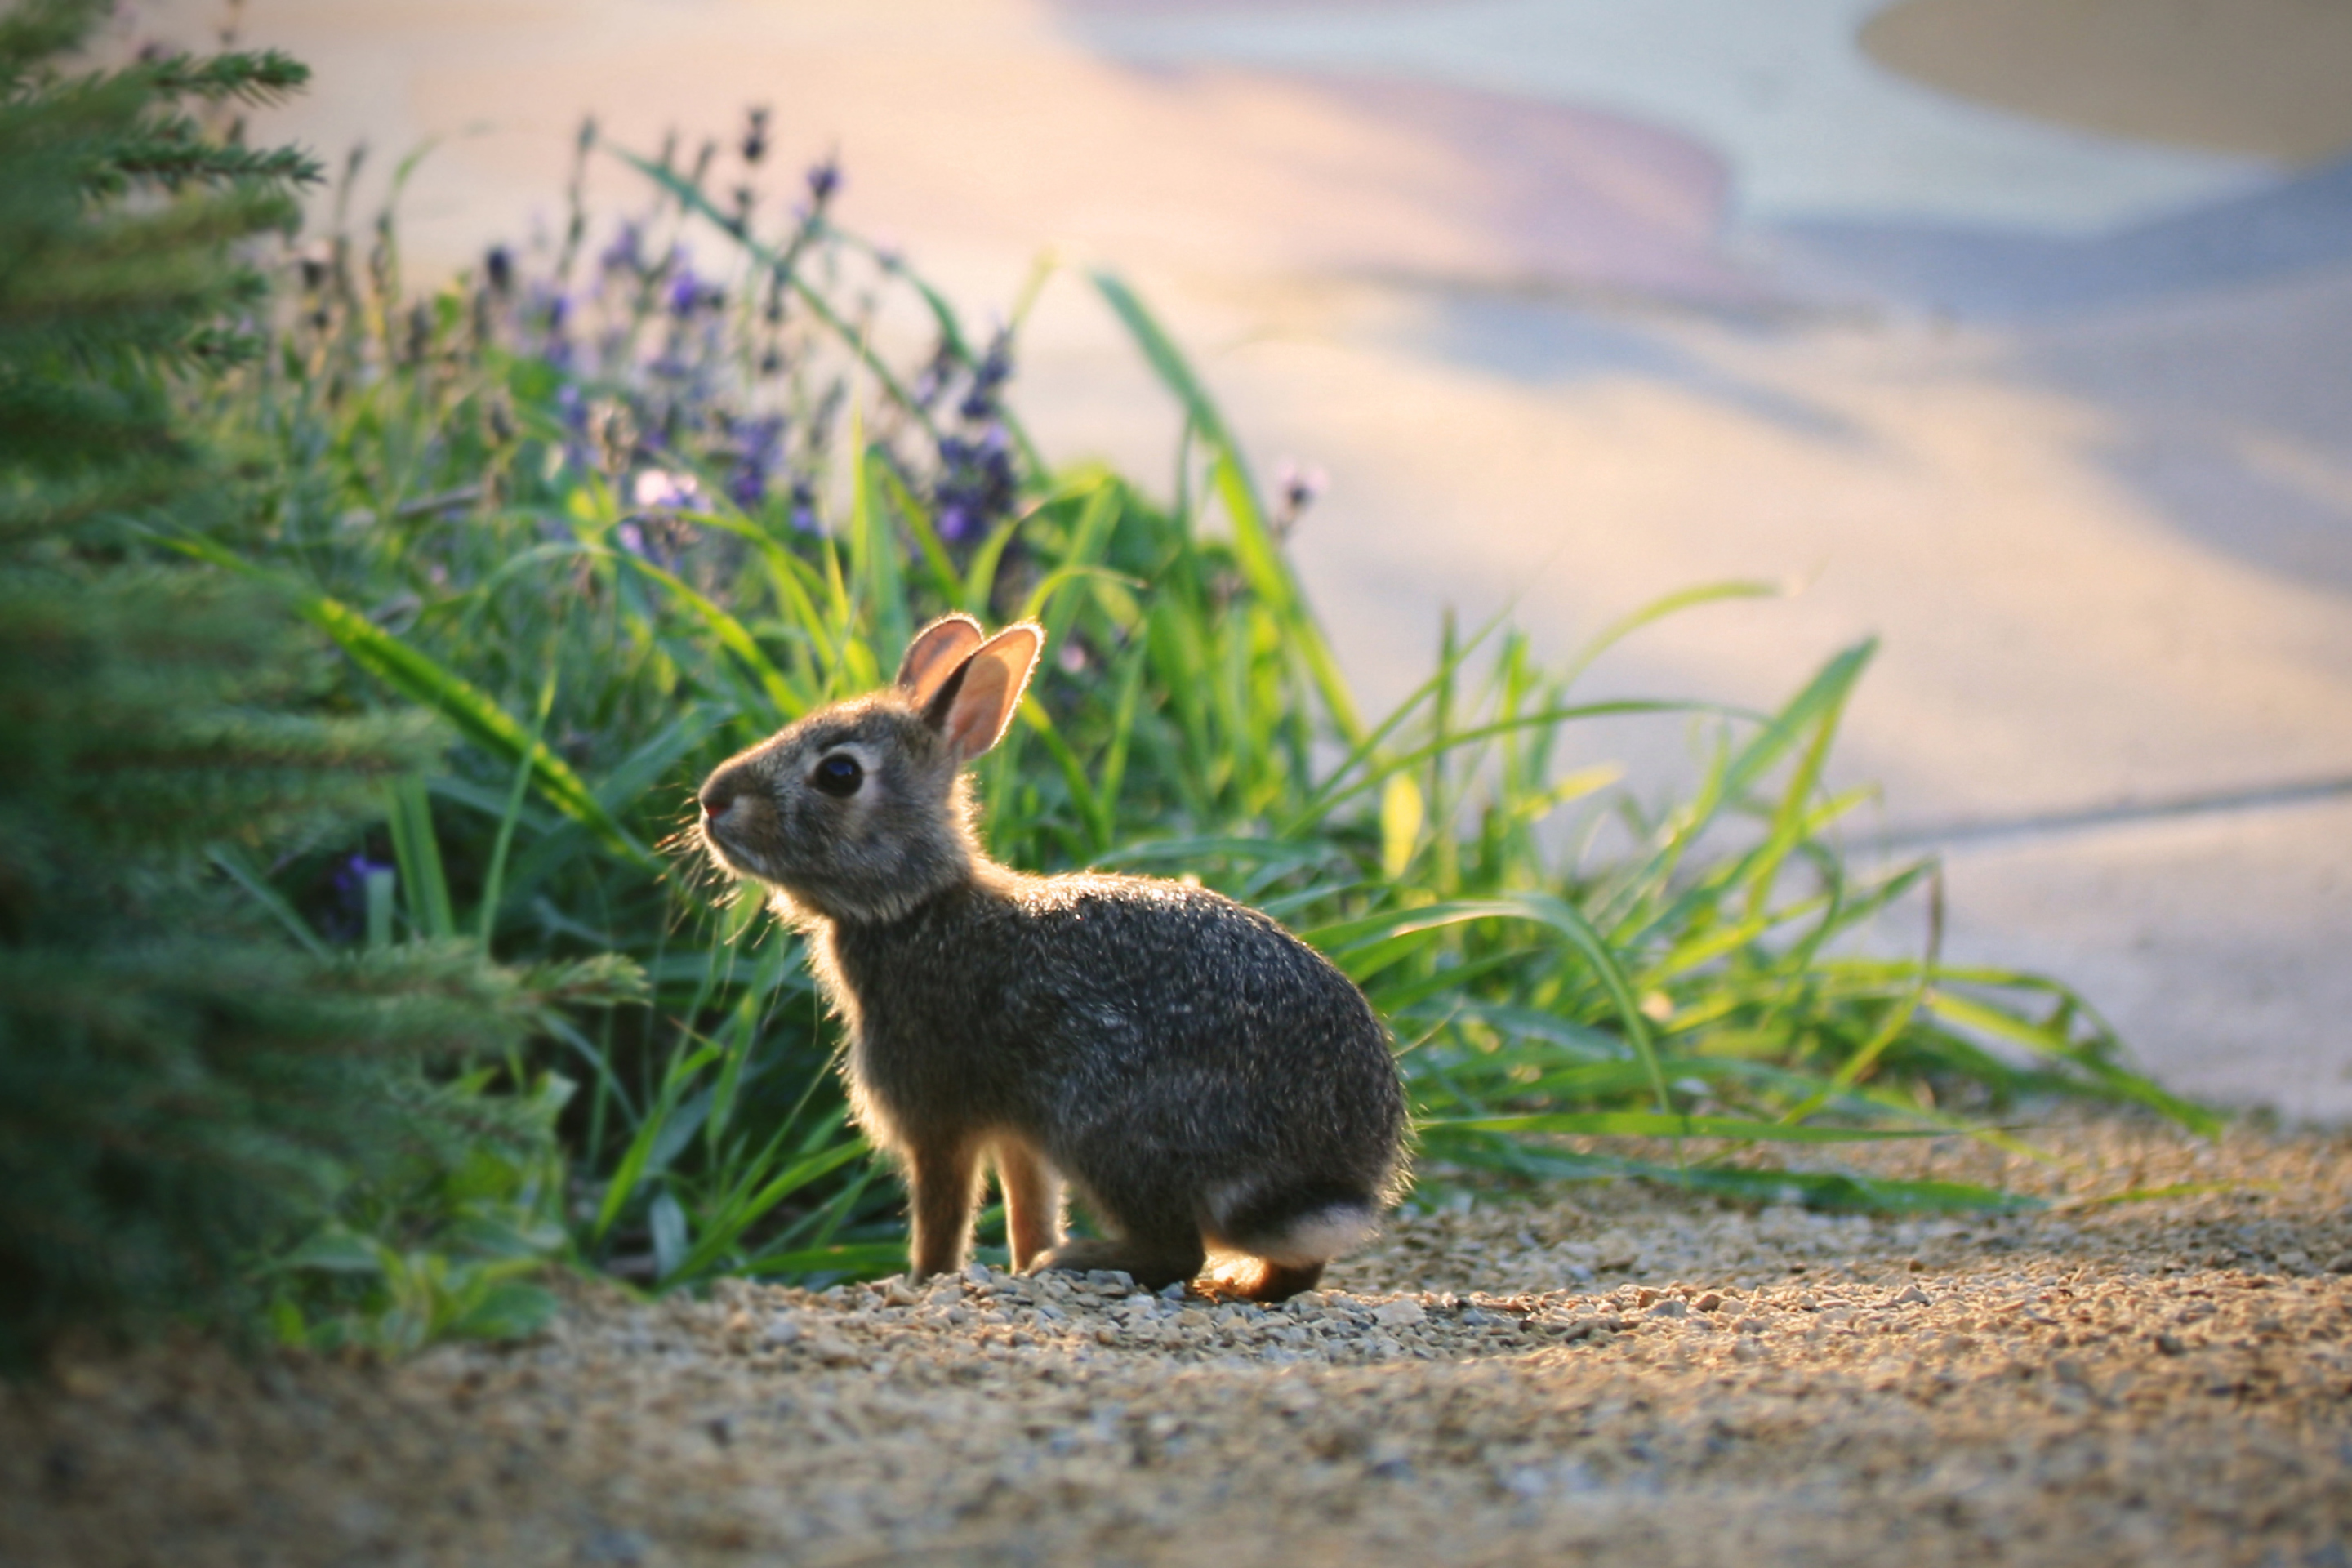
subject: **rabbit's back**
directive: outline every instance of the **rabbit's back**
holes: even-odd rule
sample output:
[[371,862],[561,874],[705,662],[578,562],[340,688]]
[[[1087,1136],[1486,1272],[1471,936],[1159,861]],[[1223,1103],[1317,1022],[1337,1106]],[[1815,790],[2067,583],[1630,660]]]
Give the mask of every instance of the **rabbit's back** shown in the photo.
[[894,922],[835,927],[827,967],[852,1028],[851,1072],[881,1120],[902,1124],[1003,1126],[1028,1134],[1083,1179],[1091,1165],[1116,1165],[1143,1184],[1202,1188],[1251,1169],[1280,1169],[1381,1192],[1391,1181],[1404,1119],[1403,1100],[1383,1032],[1361,994],[1327,961],[1267,917],[1204,889],[1164,880],[1087,874],[1043,879],[1005,872],[978,879]]

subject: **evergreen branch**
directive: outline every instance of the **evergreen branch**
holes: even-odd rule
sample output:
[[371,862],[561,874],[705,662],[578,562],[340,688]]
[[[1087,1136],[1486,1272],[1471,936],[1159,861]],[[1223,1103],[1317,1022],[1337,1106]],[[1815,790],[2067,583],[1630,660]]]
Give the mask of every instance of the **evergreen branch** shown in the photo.
[[157,92],[169,97],[194,96],[215,101],[233,100],[257,106],[270,106],[285,100],[309,84],[310,68],[280,51],[272,49],[260,51],[238,51],[201,58],[182,54],[150,62],[139,68]]
[[92,459],[103,460],[118,453],[127,458],[157,450],[164,443],[163,411],[156,400],[137,400],[121,388],[86,383],[78,384],[55,376],[27,376],[0,373],[0,461],[9,468],[58,474]]
[[126,178],[152,180],[171,189],[191,183],[223,184],[244,183],[303,185],[316,184],[324,178],[323,165],[296,147],[259,149],[199,140],[179,121],[166,121],[142,138],[121,142],[110,153],[110,166]]
[[93,0],[26,0],[0,17],[0,89],[14,95],[30,69],[77,47],[95,24],[102,7]]
[[[73,538],[102,517],[148,510],[179,494],[186,479],[187,455],[170,440],[168,430],[142,431],[142,439],[156,443],[152,453],[77,438],[70,452],[36,451],[55,460],[55,469],[37,481],[31,473],[21,470],[0,478],[0,550],[37,533]],[[100,450],[109,458],[101,467],[65,459],[85,458]]]
[[228,263],[223,252],[233,242],[290,221],[298,210],[289,198],[267,189],[238,189],[84,226],[79,232],[44,229],[33,222],[10,225],[9,203],[0,196],[0,222],[15,235],[17,267],[0,269],[0,363],[26,367],[29,374],[56,374],[61,358],[86,374],[113,374],[107,345],[140,354],[185,358],[196,335],[222,316],[249,309],[266,293],[267,280],[252,268]]

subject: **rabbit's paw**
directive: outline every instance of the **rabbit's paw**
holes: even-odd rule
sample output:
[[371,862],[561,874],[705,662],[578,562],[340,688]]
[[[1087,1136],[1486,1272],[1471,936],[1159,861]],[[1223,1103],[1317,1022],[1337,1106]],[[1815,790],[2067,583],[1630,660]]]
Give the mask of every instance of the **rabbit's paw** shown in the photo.
[[1173,1243],[1159,1246],[1121,1239],[1081,1239],[1066,1242],[1043,1255],[1033,1267],[1032,1272],[1051,1271],[1086,1273],[1100,1270],[1125,1272],[1141,1288],[1155,1291],[1172,1284],[1188,1281],[1199,1272],[1206,1258],[1198,1242],[1188,1247]]
[[1227,1260],[1216,1269],[1212,1284],[1213,1293],[1256,1302],[1278,1302],[1317,1287],[1326,1266],[1319,1262],[1298,1265],[1278,1263],[1263,1258],[1248,1258]]

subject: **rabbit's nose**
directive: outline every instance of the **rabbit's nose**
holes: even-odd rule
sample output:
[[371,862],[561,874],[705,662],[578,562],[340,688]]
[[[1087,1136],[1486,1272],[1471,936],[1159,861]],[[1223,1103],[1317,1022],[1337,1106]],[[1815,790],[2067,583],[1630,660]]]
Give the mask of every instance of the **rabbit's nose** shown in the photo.
[[733,780],[725,774],[719,774],[707,781],[698,795],[705,821],[715,822],[725,815],[737,798],[739,792]]

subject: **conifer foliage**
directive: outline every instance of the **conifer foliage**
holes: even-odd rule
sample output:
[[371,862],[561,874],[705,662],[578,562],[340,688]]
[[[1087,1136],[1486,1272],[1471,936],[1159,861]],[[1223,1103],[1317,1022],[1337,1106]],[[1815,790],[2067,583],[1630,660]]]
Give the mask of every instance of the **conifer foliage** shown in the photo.
[[304,68],[275,53],[155,58],[95,70],[79,56],[102,10],[86,0],[30,0],[0,16],[0,1366],[24,1365],[68,1328],[114,1333],[175,1320],[229,1322],[253,1305],[255,1264],[316,1224],[360,1182],[460,1147],[481,1104],[427,1079],[428,1064],[515,1043],[551,994],[460,944],[390,943],[365,953],[331,950],[249,870],[381,803],[386,782],[428,762],[437,738],[418,721],[325,715],[314,699],[325,655],[280,603],[171,549],[234,522],[237,496],[220,462],[184,437],[173,403],[242,347],[239,322],[258,309],[264,280],[237,257],[238,243],[295,221],[294,188],[317,176],[299,153],[248,149],[207,130],[206,106],[263,100],[299,86]]

